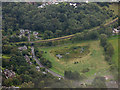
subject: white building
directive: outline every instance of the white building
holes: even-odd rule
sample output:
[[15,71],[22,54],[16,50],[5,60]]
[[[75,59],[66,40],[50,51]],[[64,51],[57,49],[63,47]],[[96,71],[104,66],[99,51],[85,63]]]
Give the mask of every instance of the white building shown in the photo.
[[116,34],[120,33],[120,26],[118,27],[113,29],[113,33]]

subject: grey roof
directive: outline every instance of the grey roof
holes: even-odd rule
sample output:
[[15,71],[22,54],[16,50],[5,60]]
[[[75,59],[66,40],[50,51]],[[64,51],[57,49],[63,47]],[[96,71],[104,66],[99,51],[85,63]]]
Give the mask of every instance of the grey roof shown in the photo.
[[62,55],[59,54],[55,56],[59,58],[59,59],[62,58]]

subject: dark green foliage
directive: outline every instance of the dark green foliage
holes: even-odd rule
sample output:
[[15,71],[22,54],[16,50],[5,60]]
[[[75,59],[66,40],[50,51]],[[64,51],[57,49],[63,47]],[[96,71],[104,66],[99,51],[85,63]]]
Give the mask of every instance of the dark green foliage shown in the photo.
[[52,66],[52,63],[48,60],[46,60],[46,59],[42,57],[41,59],[40,57],[40,61],[42,64],[43,65],[49,68],[53,67]]
[[103,25],[102,24],[98,30],[98,33],[101,34],[105,34],[109,37],[114,33],[112,32],[114,27],[110,27],[106,26],[106,27]]
[[103,34],[101,34],[100,41],[101,46],[103,46],[105,53],[105,59],[110,65],[113,64],[112,59],[112,57],[114,53],[114,49],[112,45],[112,44],[107,41],[107,35]]
[[81,71],[84,73],[89,72],[90,69],[88,68],[86,68]]
[[[38,50],[38,48],[36,46],[35,48],[34,51],[35,49],[35,54],[38,59],[40,59],[40,61],[42,64],[42,65],[47,67],[50,68],[52,67],[52,63],[48,60],[46,60],[46,59],[42,57],[43,52]],[[45,51],[45,53],[46,53],[46,52]]]
[[69,71],[65,71],[64,73],[64,77],[70,79],[74,80],[78,80],[83,79],[83,75],[82,77],[78,72],[74,71],[76,72]]
[[110,7],[109,6],[110,3],[104,2],[103,2],[97,2],[97,4],[103,7],[104,6]]
[[3,46],[2,47],[2,53],[5,54],[10,54],[11,52],[11,46],[7,45],[9,46],[5,45]]
[[9,38],[9,42],[18,42],[23,41],[27,41],[29,39],[27,37],[23,37],[19,38],[19,37],[15,35]]
[[111,43],[107,43],[107,44],[104,48],[106,55],[110,56],[111,57],[112,57],[114,53],[114,49]]
[[[3,3],[3,31],[9,34],[13,34],[10,32],[17,31],[21,28],[26,29],[39,31],[45,34],[43,35],[44,39],[46,39],[55,37],[59,37],[63,35],[67,35],[72,34],[77,32],[81,32],[85,29],[89,29],[98,26],[104,22],[105,20],[110,18],[111,16],[111,11],[101,9],[98,5],[97,3],[87,3],[89,4],[83,3],[77,3],[77,8],[73,8],[75,7],[69,5],[69,3],[61,3],[58,5],[49,5],[44,8],[37,8],[39,4],[39,3],[34,4],[22,3]],[[18,41],[16,37],[12,38],[15,39],[14,41]],[[23,39],[22,41],[23,41],[27,39]],[[13,42],[13,40],[11,41]]]
[[95,78],[92,83],[93,87],[96,88],[106,88],[106,86],[105,81],[106,81],[104,77],[95,77]]
[[10,64],[14,65],[14,67],[17,66],[21,66],[19,65],[25,66],[26,64],[25,58],[23,56],[19,56],[13,55],[10,59]]
[[93,30],[94,31],[85,31],[79,34],[76,34],[72,39],[71,38],[72,42],[86,40],[94,40],[98,39],[99,35],[99,33],[98,32]]
[[22,52],[23,56],[28,55],[28,51],[27,50],[23,50]]
[[101,46],[103,46],[104,47],[107,43],[107,35],[103,34],[101,34],[100,38],[100,42]]

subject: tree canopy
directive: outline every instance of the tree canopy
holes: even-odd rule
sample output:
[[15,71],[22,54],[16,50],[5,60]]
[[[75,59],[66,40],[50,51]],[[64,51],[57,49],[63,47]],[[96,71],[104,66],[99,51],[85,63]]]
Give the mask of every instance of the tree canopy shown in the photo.
[[[42,33],[44,33],[44,39],[52,38],[54,37],[58,37],[62,35],[67,35],[72,34],[77,32],[81,32],[85,29],[88,29],[101,25],[105,20],[110,18],[111,16],[112,11],[106,10],[107,9],[102,9],[100,5],[96,3],[77,3],[77,8],[74,8],[76,7],[70,5],[70,3],[63,3],[48,5],[43,8],[39,8],[37,7],[43,3],[30,4],[26,3],[20,3],[16,2],[18,3],[3,3],[3,30],[6,32],[13,31],[17,31],[22,28],[23,29],[28,29],[34,31],[38,31]],[[112,15],[113,17],[113,14]]]

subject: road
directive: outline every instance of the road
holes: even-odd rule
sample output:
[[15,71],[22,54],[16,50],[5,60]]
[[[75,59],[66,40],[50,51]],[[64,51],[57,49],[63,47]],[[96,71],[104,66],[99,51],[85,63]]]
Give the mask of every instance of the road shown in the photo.
[[34,48],[32,45],[31,50],[32,48],[32,53],[33,57],[37,63],[40,67],[44,67],[45,68],[47,72],[51,73],[52,75],[56,77],[60,77],[64,79],[64,77],[50,70],[41,64],[40,62],[35,55]]

